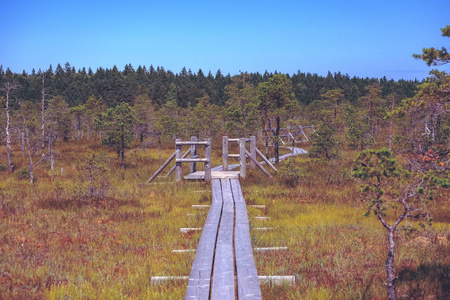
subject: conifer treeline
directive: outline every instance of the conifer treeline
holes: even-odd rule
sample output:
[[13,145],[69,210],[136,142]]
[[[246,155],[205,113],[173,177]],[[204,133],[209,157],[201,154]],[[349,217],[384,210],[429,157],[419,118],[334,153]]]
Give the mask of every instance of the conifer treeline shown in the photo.
[[[30,75],[25,72],[18,74],[0,66],[0,86],[7,82],[17,82],[19,85],[14,97],[23,101],[39,102],[41,98],[42,80],[42,72],[45,78],[45,93],[51,97],[61,95],[71,107],[84,104],[91,95],[102,99],[108,107],[114,107],[123,102],[132,103],[139,94],[148,94],[155,106],[161,106],[168,100],[176,99],[176,103],[181,107],[193,107],[198,103],[198,99],[208,95],[212,104],[223,106],[228,99],[224,88],[232,83],[232,78],[230,74],[224,75],[219,69],[214,76],[210,71],[207,75],[200,69],[196,73],[184,68],[177,74],[162,67],[151,67],[140,66],[135,70],[131,64],[126,65],[122,72],[115,66],[111,69],[99,67],[95,72],[84,68],[77,70],[67,62],[63,68],[59,63],[54,71],[51,65],[47,70],[35,72],[34,68]],[[288,76],[292,82],[293,90],[296,98],[300,104],[305,106],[318,99],[328,90],[339,88],[343,90],[346,98],[353,103],[366,94],[366,87],[373,84],[377,84],[381,87],[382,95],[396,94],[401,98],[413,97],[417,85],[421,82],[401,80],[397,81],[385,79],[351,77],[347,74],[335,73],[330,72],[325,76],[298,71],[297,73]],[[263,74],[257,73],[249,73],[249,81],[256,86],[260,83],[268,80],[274,74],[267,71]],[[18,103],[12,103],[13,107],[18,108]],[[0,90],[0,96],[4,96],[4,92]]]

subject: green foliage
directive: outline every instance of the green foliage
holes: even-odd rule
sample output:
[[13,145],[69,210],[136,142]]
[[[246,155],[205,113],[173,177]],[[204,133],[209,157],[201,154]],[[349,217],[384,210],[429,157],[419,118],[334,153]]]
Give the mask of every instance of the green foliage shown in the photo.
[[134,125],[134,110],[130,107],[128,103],[123,102],[114,108],[108,109],[107,113],[102,115],[102,119],[97,121],[98,126],[105,130],[105,136],[102,141],[103,144],[113,148],[121,159],[122,168],[124,167],[125,149],[130,147],[134,139],[134,135],[133,131]]
[[7,170],[7,165],[3,163],[0,163],[0,172],[3,172]]
[[258,124],[259,118],[258,108],[259,104],[259,100],[257,96],[257,89],[250,81],[250,75],[247,73],[242,73],[232,78],[232,84],[225,87],[226,94],[229,98],[225,105],[226,109],[226,113],[229,120],[227,121],[226,126],[229,132],[233,132],[239,136],[248,136],[254,134]]
[[344,110],[344,115],[347,122],[348,126],[346,130],[346,134],[348,142],[348,146],[352,149],[363,149],[374,143],[372,137],[368,134],[369,130],[369,124],[367,118],[364,117],[364,112],[355,108],[355,107],[351,105],[347,105]]
[[213,137],[220,131],[221,125],[221,108],[214,104],[211,104],[209,96],[206,96],[196,99],[198,103],[193,109],[192,107],[191,113],[188,117],[191,121],[187,121],[189,133],[198,137],[204,138],[209,137]]
[[52,139],[61,138],[67,140],[70,132],[71,120],[70,118],[69,107],[66,101],[61,96],[57,96],[52,98],[49,102],[47,110],[47,118],[46,122],[47,124],[47,128]]
[[279,117],[287,112],[286,109],[291,108],[295,106],[295,99],[294,94],[292,91],[292,83],[287,75],[281,74],[276,74],[267,81],[259,84],[259,97],[260,101],[259,108],[267,118],[274,117]]
[[297,165],[295,159],[293,158],[289,158],[281,163],[279,168],[277,169],[279,170],[278,175],[280,179],[280,181],[286,185],[291,187],[295,187],[299,182],[300,179],[304,177],[305,170]]
[[314,133],[311,137],[311,146],[309,150],[309,156],[316,158],[325,158],[329,160],[338,157],[339,144],[335,136],[335,130],[327,124],[322,123],[319,127]]
[[[84,156],[84,157],[77,161],[76,167],[79,184],[75,190],[75,194],[74,197],[80,200],[89,202],[101,200],[105,198],[106,193],[110,187],[109,177],[110,175],[110,171],[107,167],[108,158],[105,151],[98,153],[91,153]],[[55,189],[58,189],[58,185],[56,185]]]
[[[433,47],[429,48],[425,48],[422,50],[422,54],[413,54],[413,58],[424,60],[428,66],[438,66],[446,64],[450,62],[450,54],[448,49],[444,47],[443,46],[440,50]],[[450,37],[450,27],[449,25],[445,26],[447,27],[441,28],[442,36],[445,37]]]
[[407,171],[402,170],[397,161],[393,156],[392,152],[384,147],[380,150],[376,151],[372,149],[364,150],[359,153],[355,159],[355,163],[353,167],[353,171],[352,176],[358,178],[365,180],[373,178],[381,179],[383,177],[387,178],[399,176],[401,172],[405,172],[404,175],[408,174]]
[[30,177],[30,172],[29,168],[25,167],[19,168],[21,169],[16,170],[15,174],[18,179],[29,179]]
[[179,129],[181,126],[179,121],[180,121],[179,109],[175,100],[171,100],[166,102],[156,113],[156,118],[154,126],[155,126],[155,132],[157,136],[164,140],[170,140],[179,133]]

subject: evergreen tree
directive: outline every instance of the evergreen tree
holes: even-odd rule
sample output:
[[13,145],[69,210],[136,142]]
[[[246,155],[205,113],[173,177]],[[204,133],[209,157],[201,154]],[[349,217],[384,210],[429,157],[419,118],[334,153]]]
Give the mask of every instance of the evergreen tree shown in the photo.
[[261,83],[259,86],[259,96],[260,104],[259,106],[265,127],[266,128],[270,129],[273,134],[275,143],[275,161],[278,165],[279,159],[279,135],[281,127],[281,118],[287,115],[287,111],[293,113],[296,109],[295,97],[292,91],[292,85],[290,80],[286,75],[280,74],[276,74],[266,82]]
[[135,113],[132,107],[126,102],[123,102],[114,108],[109,108],[106,113],[103,114],[101,119],[98,123],[105,131],[105,136],[102,141],[103,144],[107,145],[115,150],[121,159],[121,167],[125,168],[125,149],[131,147],[134,139],[133,129],[134,123],[134,117]]

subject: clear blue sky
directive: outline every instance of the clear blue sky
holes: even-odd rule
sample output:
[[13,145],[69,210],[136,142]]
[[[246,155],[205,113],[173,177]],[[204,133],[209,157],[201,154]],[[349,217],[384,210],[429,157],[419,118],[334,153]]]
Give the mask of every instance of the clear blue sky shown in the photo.
[[[68,62],[77,69],[91,67],[94,71],[99,67],[112,68],[115,64],[121,71],[126,64],[130,63],[136,68],[140,65],[161,66],[178,74],[183,66],[195,72],[201,69],[206,73],[211,70],[214,74],[219,68],[224,73],[237,74],[240,70],[251,72],[277,71],[291,74],[300,71],[326,75],[327,71],[347,73],[351,76],[420,79],[426,77],[430,69],[422,62],[412,58],[412,53],[420,53],[423,47],[450,47],[450,39],[441,36],[440,28],[450,24],[450,0],[405,0],[298,1],[249,1],[141,0],[104,1],[66,0],[53,1],[39,0],[0,0],[0,65],[15,72],[43,69]],[[449,66],[440,68],[448,71]]]

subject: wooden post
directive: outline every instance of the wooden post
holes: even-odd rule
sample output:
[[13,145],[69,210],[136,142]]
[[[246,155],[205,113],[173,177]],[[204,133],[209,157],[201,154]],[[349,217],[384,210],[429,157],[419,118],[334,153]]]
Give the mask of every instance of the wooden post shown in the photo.
[[244,138],[240,138],[239,140],[240,158],[240,177],[245,178],[246,178],[246,139]]
[[[197,154],[197,145],[191,145],[191,158],[195,158]],[[196,162],[191,162],[190,165],[190,172],[193,173],[197,171],[196,166]],[[195,136],[191,136],[191,141],[198,141],[198,138]]]
[[228,136],[223,136],[222,143],[223,152],[222,150],[223,159],[222,157],[223,163],[223,171],[228,171]]
[[256,160],[256,136],[250,136],[250,154],[253,159],[250,160],[250,167],[253,169],[255,169],[256,164],[255,164],[254,160]]
[[210,181],[211,179],[211,143],[212,143],[211,139],[212,138],[208,139],[208,145],[205,146],[205,157],[207,160],[207,162],[205,162],[205,181]]
[[176,181],[181,181],[182,179],[182,162],[180,161],[178,161],[182,159],[182,147],[181,143],[180,145],[177,143],[181,142],[181,139],[176,139],[175,156],[176,160],[175,177]]

